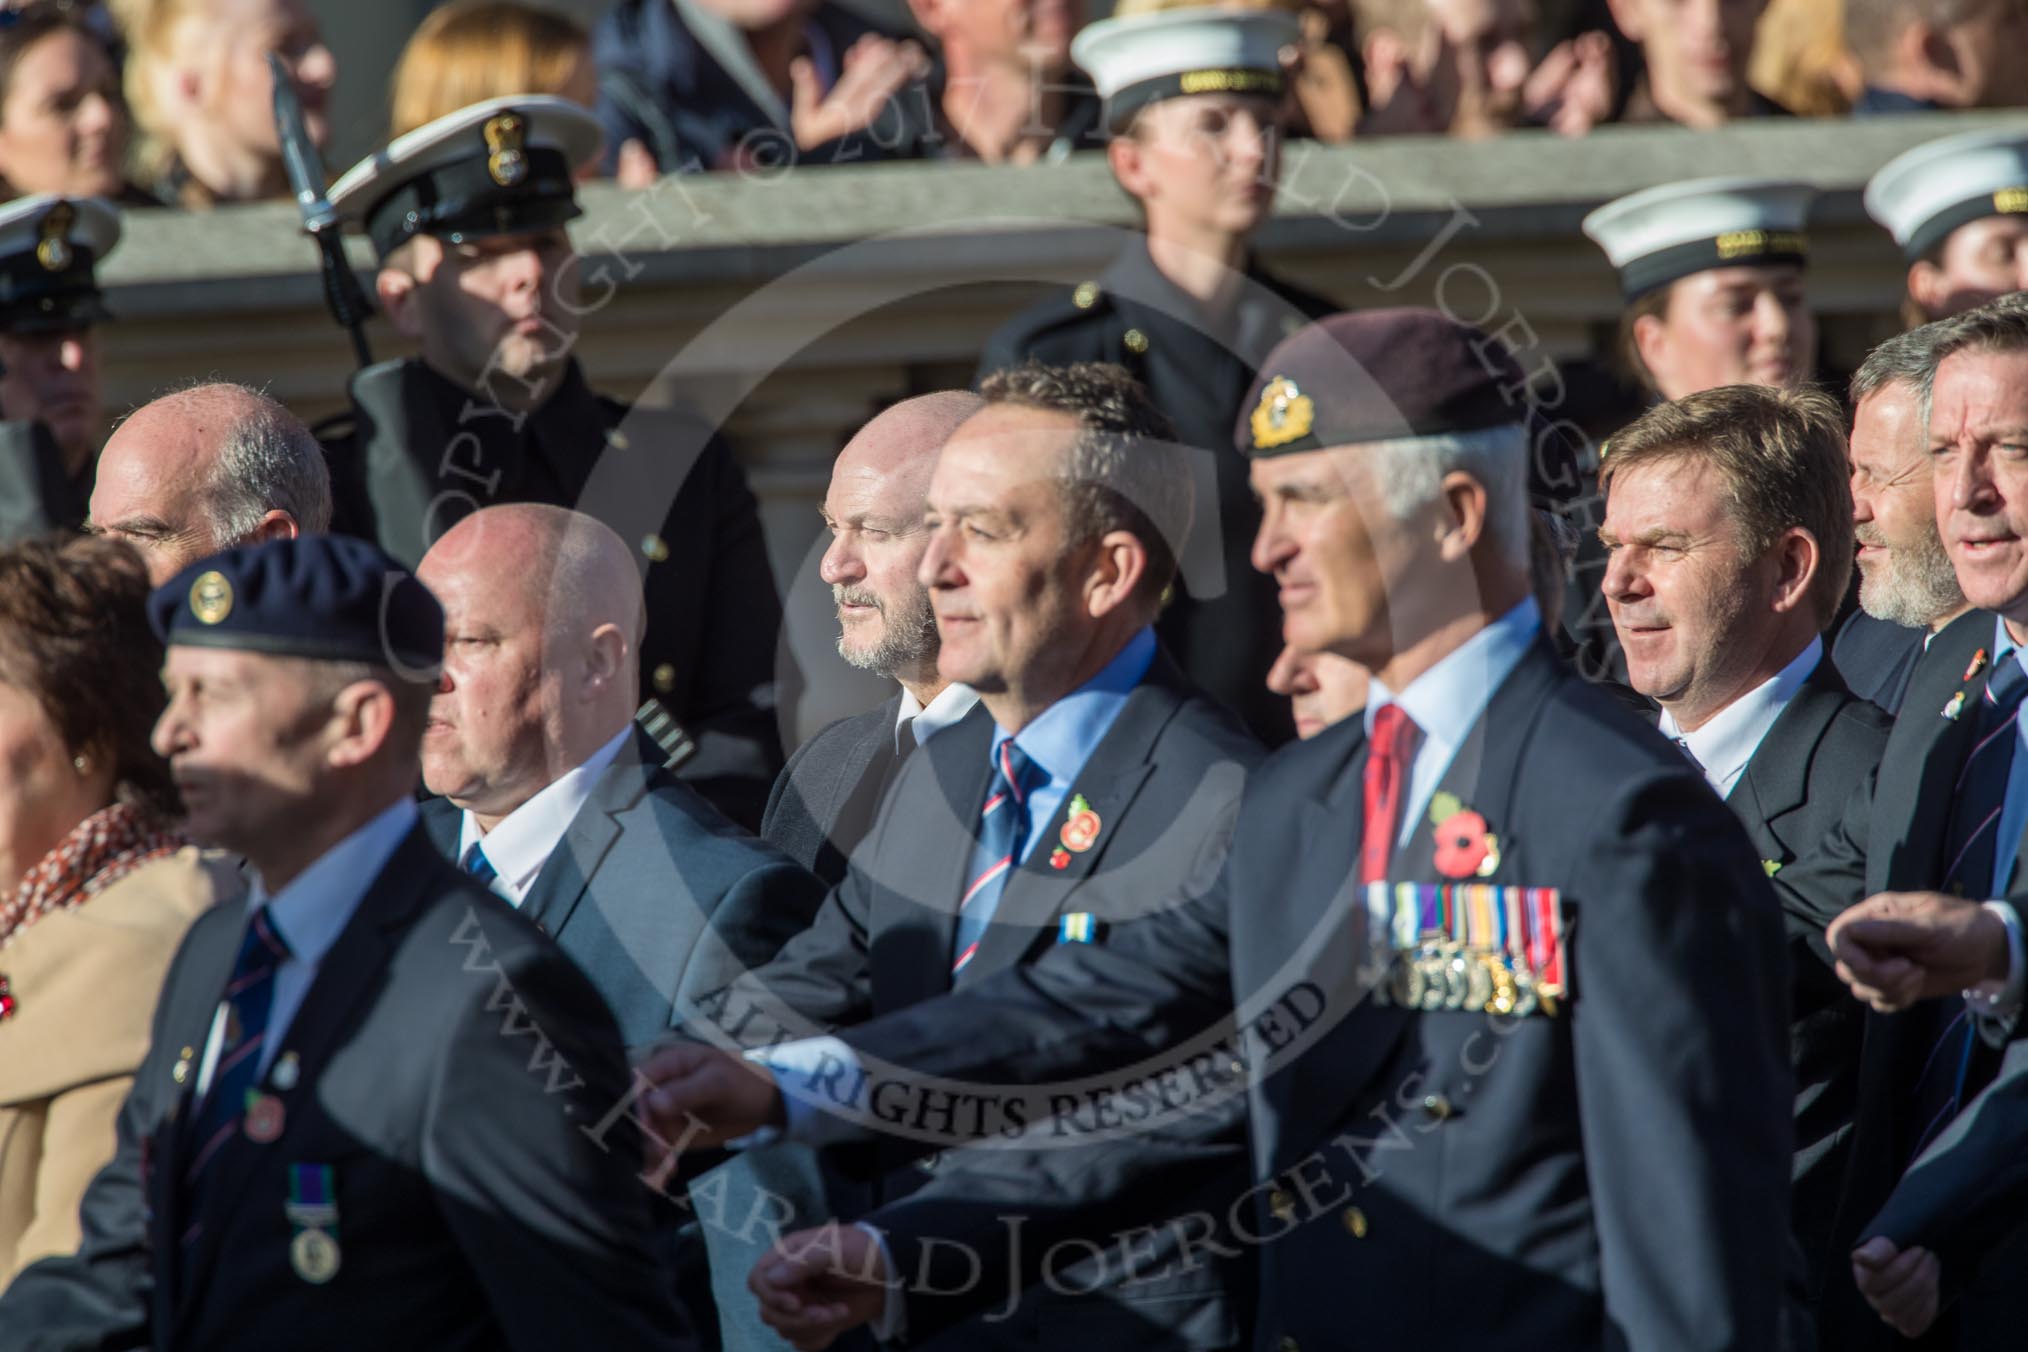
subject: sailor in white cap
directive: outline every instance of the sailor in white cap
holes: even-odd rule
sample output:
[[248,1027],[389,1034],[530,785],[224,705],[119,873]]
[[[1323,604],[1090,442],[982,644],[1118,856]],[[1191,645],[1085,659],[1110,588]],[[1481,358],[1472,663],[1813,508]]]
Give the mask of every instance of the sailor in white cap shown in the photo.
[[1932,141],[1903,153],[1877,172],[1867,186],[1864,201],[1869,215],[1892,234],[1908,265],[1904,318],[1910,327],[1967,311],[2005,294],[2028,289],[2028,129],[1973,132]]
[[1636,376],[1664,400],[1724,385],[1796,386],[1813,378],[1818,330],[1805,293],[1803,276],[1808,250],[1804,224],[1816,190],[1804,183],[1773,179],[1715,178],[1662,186],[1620,198],[1587,215],[1583,231],[1602,247],[1618,273],[1627,305],[1621,325],[1621,354]]
[[599,127],[589,111],[558,97],[519,94],[477,103],[397,138],[338,179],[329,196],[340,218],[369,236],[381,261],[376,287],[382,310],[420,355],[366,367],[350,383],[351,415],[319,429],[329,447],[338,530],[371,538],[411,568],[436,539],[471,512],[497,504],[538,501],[596,515],[642,551],[649,624],[639,651],[644,710],[683,776],[737,822],[756,828],[781,757],[774,710],[779,605],[751,492],[729,450],[702,421],[679,411],[638,410],[595,393],[572,354],[581,320],[580,273],[566,223],[580,215],[572,174],[599,150]]
[[94,270],[121,239],[120,213],[106,200],[40,194],[0,205],[0,419],[0,527],[0,538],[14,538],[83,523],[95,460],[106,431],[94,324],[109,318]]
[[1232,446],[1232,429],[1260,362],[1282,337],[1341,306],[1276,279],[1253,263],[1248,241],[1270,216],[1277,189],[1286,82],[1281,53],[1301,39],[1298,21],[1286,12],[1205,7],[1100,21],[1079,32],[1072,53],[1104,98],[1111,168],[1120,185],[1141,204],[1147,228],[1098,276],[1051,296],[1009,322],[989,342],[980,376],[1035,358],[1053,365],[1099,360],[1124,365],[1145,384],[1186,445],[1199,449],[1196,526],[1182,549],[1184,592],[1163,613],[1161,636],[1186,671],[1273,743],[1294,736],[1287,702],[1272,695],[1264,681],[1282,645],[1275,588],[1247,559],[1260,514],[1247,483],[1247,462]]

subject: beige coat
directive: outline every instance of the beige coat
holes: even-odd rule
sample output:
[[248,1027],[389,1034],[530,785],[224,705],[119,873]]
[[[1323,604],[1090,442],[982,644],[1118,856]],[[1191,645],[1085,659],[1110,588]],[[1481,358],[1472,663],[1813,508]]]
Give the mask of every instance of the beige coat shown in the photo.
[[88,1182],[115,1152],[115,1121],[137,1065],[148,1047],[154,1004],[167,968],[190,921],[215,901],[240,890],[227,862],[186,847],[176,855],[142,867],[75,909],[43,917],[29,926],[0,955],[0,967],[17,1002],[15,1013],[0,1022],[0,1291],[24,1266],[43,1257],[74,1251],[79,1241],[78,1205]]

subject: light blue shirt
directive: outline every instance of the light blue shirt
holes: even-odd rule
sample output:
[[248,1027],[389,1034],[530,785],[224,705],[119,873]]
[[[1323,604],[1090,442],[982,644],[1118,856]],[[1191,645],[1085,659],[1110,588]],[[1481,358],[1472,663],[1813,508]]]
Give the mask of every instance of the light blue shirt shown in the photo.
[[[1146,678],[1157,649],[1153,629],[1144,627],[1090,680],[1046,709],[1011,739],[1049,778],[1047,783],[1029,792],[1027,834],[1021,845],[1020,858],[1025,862],[1052,823],[1083,768],[1116,721],[1130,694]],[[989,752],[991,763],[997,765],[1002,745],[1010,735],[996,725]]]
[[1387,689],[1377,678],[1372,680],[1363,724],[1371,737],[1376,710],[1390,703],[1399,703],[1421,731],[1395,845],[1405,846],[1424,816],[1438,784],[1488,704],[1494,691],[1504,682],[1541,632],[1541,615],[1535,599],[1527,597],[1423,673],[1398,694]]
[[[259,1053],[257,1072],[263,1075],[283,1046],[286,1033],[314,981],[321,961],[331,950],[396,849],[415,826],[419,815],[412,798],[403,797],[322,855],[281,890],[270,897],[257,877],[247,905],[248,915],[264,906],[272,925],[290,949],[290,957],[276,968],[266,1036]],[[196,1088],[200,1096],[208,1091],[224,1034],[225,1008],[222,1000],[206,1043]]]

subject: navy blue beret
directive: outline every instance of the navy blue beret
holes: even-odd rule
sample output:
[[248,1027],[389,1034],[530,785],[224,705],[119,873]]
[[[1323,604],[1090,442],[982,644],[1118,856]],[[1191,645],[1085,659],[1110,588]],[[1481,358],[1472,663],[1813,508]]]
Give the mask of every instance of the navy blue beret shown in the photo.
[[152,627],[164,643],[239,649],[272,655],[379,665],[416,678],[433,678],[442,661],[444,621],[440,604],[424,585],[372,543],[345,536],[306,536],[235,548],[192,564],[153,593],[148,604]]

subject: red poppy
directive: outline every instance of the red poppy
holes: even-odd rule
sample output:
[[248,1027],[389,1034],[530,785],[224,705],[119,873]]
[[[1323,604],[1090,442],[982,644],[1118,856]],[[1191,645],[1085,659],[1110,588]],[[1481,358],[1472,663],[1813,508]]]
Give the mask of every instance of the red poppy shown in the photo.
[[1494,848],[1486,820],[1478,812],[1467,809],[1452,814],[1435,828],[1434,866],[1443,877],[1454,879],[1464,879],[1477,876]]

